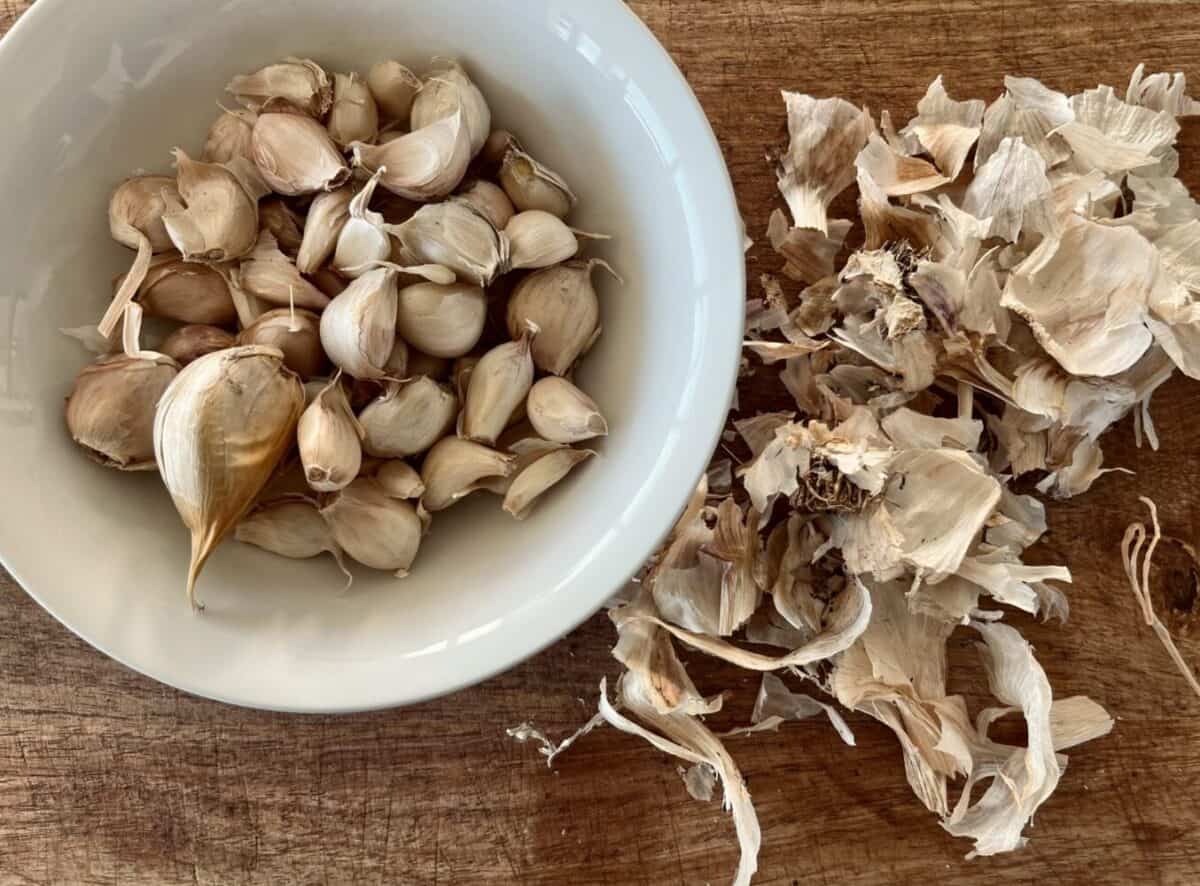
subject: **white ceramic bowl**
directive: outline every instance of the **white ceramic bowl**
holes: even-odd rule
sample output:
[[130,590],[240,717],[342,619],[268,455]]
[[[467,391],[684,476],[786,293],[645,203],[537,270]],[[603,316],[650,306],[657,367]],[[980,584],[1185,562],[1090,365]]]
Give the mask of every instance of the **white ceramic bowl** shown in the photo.
[[[347,711],[410,703],[480,681],[546,646],[586,618],[636,570],[669,528],[717,441],[734,385],[742,322],[744,279],[741,229],[726,168],[706,119],[678,69],[644,26],[617,0],[384,0],[197,3],[193,0],[40,0],[0,44],[0,116],[7,132],[0,162],[0,269],[0,553],[6,566],[35,599],[82,638],[134,669],[190,692],[241,705],[297,711]],[[95,466],[73,447],[63,427],[62,400],[86,355],[57,329],[97,321],[113,278],[132,257],[108,238],[106,207],[111,187],[136,170],[169,171],[172,146],[198,151],[229,77],[289,55],[313,57],[331,70],[361,69],[388,56],[420,68],[438,54],[459,56],[478,79],[499,124],[516,131],[533,153],[567,177],[582,198],[576,226],[618,235],[598,252],[619,268],[627,285],[602,284],[604,336],[581,370],[581,383],[602,406],[612,429],[599,458],[575,474],[523,524],[512,522],[486,493],[438,517],[411,577],[402,581],[361,570],[347,596],[332,560],[292,562],[228,541],[210,561],[199,586],[208,611],[194,617],[184,601],[187,537],[155,474],[125,475]]]

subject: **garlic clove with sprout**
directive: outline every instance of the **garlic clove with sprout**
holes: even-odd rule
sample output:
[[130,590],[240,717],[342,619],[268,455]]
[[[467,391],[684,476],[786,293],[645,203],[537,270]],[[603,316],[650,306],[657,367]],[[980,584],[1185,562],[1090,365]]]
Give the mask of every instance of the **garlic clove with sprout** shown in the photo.
[[342,230],[349,218],[349,206],[355,195],[353,188],[344,186],[333,191],[317,193],[309,207],[303,231],[303,237],[296,259],[297,270],[305,274],[316,274],[334,253]]
[[311,559],[327,552],[331,554],[346,577],[348,587],[352,578],[344,565],[341,548],[334,539],[333,533],[315,502],[301,495],[289,495],[255,507],[236,527],[234,536],[237,541],[255,546],[274,554],[291,559]]
[[289,57],[281,62],[267,66],[250,74],[235,76],[228,85],[227,90],[244,106],[253,111],[259,111],[273,99],[280,99],[301,110],[312,117],[321,118],[329,111],[333,98],[333,91],[327,74],[320,66],[311,60]]
[[295,196],[333,190],[348,181],[350,170],[344,158],[324,127],[311,117],[285,113],[262,113],[256,121],[252,135],[252,148],[254,161],[266,182],[278,194]]
[[259,206],[260,230],[270,232],[275,239],[281,251],[293,258],[302,244],[303,232],[303,221],[281,198],[270,198],[262,201]]
[[361,467],[363,429],[352,410],[338,375],[323,390],[305,410],[297,426],[297,444],[307,480],[311,488],[319,492],[334,492],[344,488],[357,478]]
[[252,132],[258,115],[254,112],[240,109],[223,111],[210,127],[201,158],[203,162],[218,163],[226,163],[237,157],[253,162],[251,142]]
[[512,269],[537,269],[544,268],[569,260],[578,253],[579,243],[575,233],[558,216],[539,210],[530,210],[518,213],[511,218],[504,231],[510,242],[510,265]]
[[187,584],[188,600],[196,606],[195,583],[210,554],[250,508],[293,441],[295,429],[304,406],[304,390],[298,378],[283,366],[280,351],[259,346],[243,346],[207,354],[183,369],[160,398],[154,422],[154,447],[162,478],[193,541]]
[[235,346],[235,337],[226,330],[211,325],[193,324],[181,327],[170,334],[159,347],[160,352],[173,359],[182,367],[209,353]]
[[445,286],[424,282],[405,287],[398,291],[397,331],[404,340],[427,354],[447,358],[459,357],[471,351],[479,341],[487,319],[488,299],[482,288],[465,283],[456,283]]
[[482,487],[481,483],[489,478],[506,477],[512,475],[516,465],[516,457],[504,454],[474,442],[451,436],[437,442],[426,456],[422,466],[421,477],[426,489],[421,501],[426,510],[433,512],[443,510]]
[[491,131],[491,112],[484,96],[460,64],[453,59],[436,59],[433,68],[427,73],[413,102],[410,114],[411,129],[418,130],[460,112],[464,117],[470,138],[470,156],[474,156],[481,151]]
[[373,263],[388,260],[392,250],[392,241],[387,229],[387,225],[382,215],[369,209],[369,205],[381,176],[386,172],[386,167],[380,167],[353,198],[349,204],[348,217],[340,232],[332,265],[341,275],[351,278],[359,276],[369,270]]
[[488,220],[499,231],[503,230],[516,211],[505,191],[494,183],[481,179],[477,179],[460,189],[452,199],[469,205]]
[[263,313],[239,333],[237,343],[241,345],[257,345],[275,348],[282,352],[284,365],[304,381],[322,375],[328,370],[329,364],[321,345],[319,316],[309,310],[288,308],[278,308]]
[[320,511],[332,531],[334,539],[352,559],[370,568],[394,572],[398,578],[406,576],[418,552],[424,527],[416,509],[407,502],[390,496],[372,478],[360,478],[332,496]]
[[[154,257],[137,292],[137,301],[148,316],[158,317],[183,323],[222,326],[232,325],[237,319],[235,304],[225,278],[219,269],[208,265],[186,261],[172,251]],[[119,285],[125,286],[124,278]]]
[[239,284],[245,292],[272,305],[283,306],[296,306],[320,312],[330,304],[330,298],[300,274],[298,269],[280,249],[273,235],[268,231],[263,231],[254,249],[248,258],[241,263],[239,270]]
[[404,249],[418,261],[439,264],[449,268],[462,278],[480,286],[487,286],[508,268],[509,249],[507,237],[495,228],[488,219],[466,203],[450,201],[423,206],[407,222],[390,228]]
[[406,500],[417,500],[425,493],[425,487],[418,472],[405,461],[396,459],[386,461],[375,470],[374,477],[381,488],[391,497]]
[[562,480],[578,465],[597,454],[590,450],[578,450],[567,448],[559,448],[541,455],[515,475],[504,496],[503,509],[519,521],[525,519],[541,496]]
[[178,171],[177,184],[180,201],[172,201],[162,220],[173,243],[185,259],[216,262],[233,260],[249,254],[257,243],[259,230],[258,200],[269,191],[254,168],[237,158],[226,164],[206,163],[192,160],[181,148],[174,151]]
[[366,81],[381,113],[386,117],[403,125],[408,126],[412,104],[421,85],[420,79],[408,68],[399,62],[390,59],[374,64],[367,72]]
[[459,407],[459,400],[448,388],[425,376],[419,376],[405,382],[390,382],[386,384],[384,393],[365,408],[358,417],[364,429],[363,449],[369,455],[386,458],[404,458],[422,454],[453,429]]
[[531,345],[536,333],[536,327],[530,327],[518,340],[498,346],[484,354],[471,372],[463,411],[462,436],[473,441],[492,445],[508,425],[515,412],[522,404],[530,391],[534,375],[534,365],[531,355]]
[[593,400],[571,382],[556,376],[549,376],[538,381],[530,390],[527,403],[527,414],[530,422],[539,435],[545,439],[556,443],[571,444],[606,435],[608,431],[607,423]]
[[418,201],[427,201],[445,197],[458,187],[466,173],[471,157],[469,133],[461,112],[382,144],[374,145],[358,142],[351,144],[355,164],[373,172],[385,166],[386,172],[379,181],[384,188],[396,195]]
[[510,297],[506,313],[507,324],[510,334],[516,335],[531,322],[539,328],[539,334],[533,345],[533,359],[539,369],[557,375],[564,375],[591,346],[599,335],[600,327],[599,303],[592,279],[595,268],[603,268],[616,276],[609,265],[600,259],[573,261],[533,273],[519,283]]
[[334,83],[333,102],[327,123],[327,129],[335,144],[343,149],[352,142],[374,140],[379,131],[379,110],[365,79],[354,71],[349,74],[335,73]]
[[539,163],[518,147],[511,147],[505,156],[499,172],[499,179],[504,191],[517,211],[541,210],[556,216],[561,219],[566,217],[577,202],[577,198],[565,181],[556,173]]

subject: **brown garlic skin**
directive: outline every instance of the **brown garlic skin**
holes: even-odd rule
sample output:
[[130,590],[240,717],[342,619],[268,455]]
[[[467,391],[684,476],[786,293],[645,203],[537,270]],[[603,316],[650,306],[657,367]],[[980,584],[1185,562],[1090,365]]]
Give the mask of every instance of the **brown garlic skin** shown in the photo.
[[237,321],[236,308],[226,280],[217,269],[206,264],[187,262],[174,253],[164,253],[153,260],[138,291],[137,300],[147,315],[189,324],[216,326],[230,326]]
[[236,341],[234,336],[226,330],[210,325],[191,324],[181,327],[170,334],[159,347],[159,351],[184,366],[207,354],[234,346]]
[[261,228],[272,233],[281,251],[294,258],[301,245],[303,236],[303,220],[282,200],[278,198],[264,199],[260,204],[259,211]]
[[329,362],[321,346],[320,337],[320,317],[313,312],[302,309],[279,308],[267,312],[259,316],[252,325],[243,330],[238,337],[238,345],[261,345],[277,348],[282,352],[284,365],[305,380],[321,376],[329,370]]

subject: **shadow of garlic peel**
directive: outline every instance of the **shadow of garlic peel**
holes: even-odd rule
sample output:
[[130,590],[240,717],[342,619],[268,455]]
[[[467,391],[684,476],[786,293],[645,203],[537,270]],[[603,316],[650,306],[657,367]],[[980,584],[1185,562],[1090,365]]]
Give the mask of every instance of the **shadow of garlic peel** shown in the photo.
[[[1014,488],[1016,478],[1034,478],[1038,492],[1061,500],[1087,491],[1106,471],[1099,441],[1112,425],[1132,413],[1137,440],[1159,446],[1149,408],[1152,394],[1177,371],[1200,379],[1200,207],[1176,177],[1178,117],[1200,114],[1181,75],[1147,74],[1139,66],[1122,98],[1108,86],[1067,97],[1032,79],[1009,77],[993,102],[953,100],[936,79],[903,129],[846,101],[784,92],[790,139],[778,162],[779,188],[790,212],[774,211],[766,235],[783,260],[783,279],[762,275],[763,296],[748,301],[745,373],[753,375],[752,360],[783,366],[778,378],[792,400],[783,412],[738,417],[724,439],[748,453],[735,465],[717,458],[662,549],[609,608],[619,638],[613,654],[626,667],[611,696],[602,681],[598,714],[559,745],[526,723],[508,731],[517,740],[538,742],[548,763],[602,722],[638,736],[687,765],[680,769],[688,793],[708,800],[719,781],[742,849],[734,884],[748,884],[756,870],[761,833],[749,792],[724,740],[780,727],[785,721],[824,716],[848,745],[854,734],[833,706],[789,689],[782,676],[810,682],[845,709],[867,715],[896,733],[910,787],[948,833],[973,842],[968,858],[1022,848],[1025,828],[1064,775],[1067,749],[1110,732],[1114,720],[1086,697],[1056,698],[1029,644],[1004,620],[1009,609],[1066,622],[1068,568],[1025,564],[1023,553],[1047,531],[1043,502]],[[693,684],[676,653],[678,644],[764,675],[749,726],[718,736],[703,719],[721,710],[723,694],[706,696]],[[1141,621],[1152,628],[1198,695],[1200,685],[1149,603],[1150,561],[1161,532],[1149,500],[1153,529],[1131,525],[1121,551]],[[972,716],[963,697],[947,692],[947,640],[957,631],[974,637],[995,703]],[[562,403],[585,401],[551,375],[533,385],[528,417],[548,441],[573,437],[556,415]],[[853,221],[828,217],[832,200],[856,181],[865,246],[838,262]],[[1013,713],[1025,718],[1027,744],[1018,747],[991,738],[992,723]],[[508,310],[524,318],[529,294],[517,292]]]
[[562,178],[537,160],[506,130],[493,130],[488,102],[461,64],[440,58],[420,77],[397,61],[381,61],[364,73],[329,73],[312,60],[289,58],[233,80],[227,90],[241,107],[221,110],[198,158],[175,149],[176,175],[136,175],[113,191],[108,214],[112,239],[136,253],[98,326],[63,330],[99,356],[79,373],[65,407],[67,430],[90,458],[126,471],[158,469],[192,540],[186,594],[198,610],[197,580],[212,551],[228,536],[285,557],[305,560],[329,552],[350,581],[343,558],[400,576],[409,574],[434,517],[475,491],[486,490],[516,519],[524,519],[540,498],[595,452],[571,447],[608,433],[598,405],[568,379],[600,334],[600,308],[590,276],[602,259],[577,259],[582,240],[605,238],[572,229],[565,220],[578,200]]

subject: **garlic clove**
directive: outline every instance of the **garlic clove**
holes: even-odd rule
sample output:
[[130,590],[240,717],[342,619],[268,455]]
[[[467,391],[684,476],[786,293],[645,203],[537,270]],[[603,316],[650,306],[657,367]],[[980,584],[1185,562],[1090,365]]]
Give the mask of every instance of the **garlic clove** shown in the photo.
[[237,320],[235,305],[228,285],[220,270],[208,265],[184,261],[178,253],[170,252],[154,257],[137,292],[137,300],[147,315],[185,323],[218,326],[230,326]]
[[517,458],[457,437],[446,437],[436,443],[424,459],[421,475],[426,491],[420,502],[430,512],[444,510],[481,487],[480,483],[488,478],[511,476],[515,468]]
[[509,476],[488,478],[479,484],[482,489],[502,497],[506,496],[514,481],[522,472],[540,458],[549,453],[567,448],[563,445],[544,440],[537,436],[526,420],[506,430],[498,442],[496,449],[514,456],[516,460],[514,470]]
[[404,125],[408,124],[412,104],[421,85],[420,79],[407,67],[397,61],[387,60],[373,65],[367,73],[366,80],[371,93],[383,115]]
[[363,449],[369,455],[386,458],[403,458],[418,455],[426,451],[453,429],[459,406],[458,398],[446,387],[425,376],[419,376],[407,382],[391,382],[386,385],[384,394],[368,405],[358,417],[364,430]]
[[480,286],[487,286],[508,268],[509,246],[507,237],[496,229],[487,218],[466,203],[452,201],[423,206],[407,222],[389,229],[397,236],[402,247],[418,261],[443,265],[460,277]]
[[510,131],[502,129],[495,129],[489,135],[479,156],[478,160],[482,171],[490,177],[498,173],[510,149],[523,150],[519,141]]
[[333,91],[327,74],[321,67],[311,60],[290,57],[281,62],[267,66],[251,74],[235,76],[226,88],[241,104],[253,111],[259,111],[273,99],[281,99],[313,117],[321,118],[329,111],[333,98]]
[[340,231],[332,264],[334,269],[344,276],[353,278],[359,276],[371,267],[373,263],[387,261],[391,256],[392,242],[382,215],[369,209],[369,205],[381,176],[386,172],[386,168],[381,166],[349,203],[348,218]]
[[328,132],[337,146],[343,149],[354,141],[372,141],[379,131],[379,113],[377,105],[366,82],[359,74],[353,72],[349,74],[335,74],[334,82],[333,101],[327,124]]
[[455,360],[452,368],[451,379],[455,390],[460,400],[465,401],[470,378],[482,355],[475,354],[460,357]]
[[532,273],[519,283],[509,299],[506,316],[509,333],[515,336],[531,322],[538,327],[539,333],[532,347],[534,363],[539,369],[557,375],[565,375],[594,342],[600,331],[599,303],[592,278],[596,268],[603,268],[616,275],[606,263],[598,259],[586,261],[573,261]]
[[159,347],[160,352],[176,361],[182,367],[209,353],[235,346],[235,337],[225,330],[211,325],[192,324],[181,327],[169,335]]
[[303,233],[303,221],[281,198],[271,198],[262,201],[259,206],[260,230],[271,232],[281,251],[291,257],[295,256],[302,243]]
[[383,368],[385,375],[388,379],[398,380],[405,379],[408,375],[409,347],[403,339],[397,337],[392,352]]
[[562,480],[578,465],[596,454],[592,451],[562,448],[541,455],[514,477],[504,497],[503,509],[518,520],[524,520],[542,495]]
[[448,359],[427,354],[415,348],[410,347],[408,351],[408,357],[406,375],[411,376],[425,376],[432,379],[443,381],[448,379],[451,373],[452,365]]
[[445,286],[431,283],[420,283],[398,290],[397,330],[400,336],[415,347],[430,355],[447,358],[459,357],[471,351],[479,341],[487,318],[488,304],[487,296],[481,288],[464,283],[457,283]]
[[302,495],[291,495],[256,506],[236,527],[234,536],[237,541],[255,546],[274,554],[291,559],[311,559],[327,552],[331,554],[347,579],[346,588],[350,586],[352,578],[343,561],[341,548],[334,539],[331,529],[315,503]]
[[348,374],[359,379],[381,378],[386,375],[385,366],[394,350],[397,302],[397,271],[384,267],[367,272],[348,285],[344,291],[330,302],[321,317],[320,330],[321,343],[332,362]]
[[417,554],[424,528],[415,508],[405,501],[389,496],[372,478],[360,478],[332,496],[320,511],[331,529],[335,541],[354,560],[370,568],[394,572],[399,577],[406,576]]
[[180,201],[168,200],[169,207],[162,219],[172,241],[185,259],[218,262],[240,258],[250,253],[257,242],[259,230],[258,201],[265,194],[265,186],[244,163],[236,158],[226,165],[194,161],[180,148],[174,152],[178,169],[177,184]]
[[358,476],[361,466],[363,429],[353,412],[339,378],[335,377],[303,412],[297,428],[297,444],[307,480],[311,488],[319,492],[333,492],[343,489]]
[[201,158],[204,162],[217,163],[226,163],[238,156],[253,163],[251,139],[254,124],[257,119],[257,113],[247,110],[224,110],[210,127]]
[[503,230],[516,211],[511,201],[503,189],[489,181],[478,179],[461,188],[452,199],[465,203],[482,215],[499,231]]
[[331,191],[317,194],[310,205],[303,230],[303,236],[296,259],[297,270],[305,274],[315,274],[333,254],[342,230],[349,218],[349,207],[355,192],[351,187],[342,187]]
[[494,444],[530,391],[534,374],[534,365],[531,355],[531,344],[536,329],[526,330],[519,340],[501,345],[487,352],[471,372],[463,413],[462,436],[470,440],[490,445]]
[[425,493],[425,487],[418,472],[403,460],[394,459],[383,462],[374,472],[375,480],[388,495],[394,498],[409,500],[419,499]]
[[232,348],[207,355],[185,367],[161,396],[154,421],[154,448],[163,480],[193,541],[187,584],[188,599],[196,607],[195,583],[209,555],[252,505],[291,444],[304,402],[303,388],[298,378],[283,366],[281,353],[271,348],[252,346]]
[[282,352],[284,365],[304,381],[324,374],[330,367],[321,345],[320,334],[320,318],[315,313],[302,309],[279,308],[262,313],[254,322],[242,330],[237,339],[238,345],[257,345],[275,348]]
[[386,172],[379,181],[385,189],[399,196],[418,201],[434,200],[450,194],[461,182],[469,165],[471,156],[469,135],[462,113],[457,113],[380,145],[356,142],[351,145],[355,164],[373,172],[385,166]]
[[247,293],[272,305],[300,307],[320,312],[330,304],[330,299],[323,292],[301,275],[300,271],[280,249],[273,235],[268,231],[263,231],[254,250],[239,267],[239,285]]
[[504,231],[510,241],[511,269],[536,269],[545,268],[568,260],[578,253],[579,244],[575,233],[557,216],[540,210],[530,210],[514,214]]
[[279,194],[294,196],[333,190],[349,180],[350,171],[342,155],[324,127],[310,117],[283,113],[262,113],[256,121],[252,135],[252,149],[255,164],[272,190]]
[[323,267],[307,276],[318,289],[330,299],[335,298],[343,292],[347,286],[347,280],[328,267]]
[[482,93],[457,61],[450,59],[436,59],[433,67],[426,76],[413,102],[410,114],[411,129],[418,130],[462,111],[470,137],[470,156],[474,156],[481,151],[491,131],[491,111]]
[[577,198],[565,181],[556,173],[539,163],[521,149],[514,147],[509,149],[500,168],[499,179],[504,191],[517,211],[541,210],[551,214],[561,219],[566,217],[577,202]]
[[538,381],[530,390],[527,403],[527,412],[530,423],[540,436],[549,441],[565,444],[572,444],[608,434],[608,427],[595,402],[571,382],[556,376],[549,376]]

